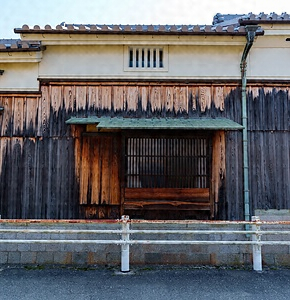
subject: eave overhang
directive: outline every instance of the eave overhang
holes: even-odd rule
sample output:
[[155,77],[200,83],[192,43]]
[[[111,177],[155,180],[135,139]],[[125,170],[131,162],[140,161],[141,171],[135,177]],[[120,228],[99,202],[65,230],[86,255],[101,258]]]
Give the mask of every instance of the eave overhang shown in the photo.
[[41,61],[43,54],[41,51],[35,51],[31,52],[27,51],[2,51],[4,52],[0,52],[0,63],[37,63]]
[[243,126],[229,119],[225,118],[152,118],[148,119],[144,118],[126,118],[116,117],[112,118],[108,117],[93,117],[81,118],[73,117],[66,121],[66,124],[75,125],[89,125],[96,124],[97,129],[111,129],[132,130],[141,129],[143,130],[148,129],[159,130],[163,129],[174,130],[239,130],[243,129]]

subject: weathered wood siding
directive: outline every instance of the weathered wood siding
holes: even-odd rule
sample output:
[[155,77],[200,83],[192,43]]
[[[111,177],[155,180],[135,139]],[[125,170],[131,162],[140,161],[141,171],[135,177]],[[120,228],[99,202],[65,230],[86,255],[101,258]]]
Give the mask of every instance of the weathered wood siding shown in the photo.
[[58,119],[54,118],[50,119],[50,103],[44,105],[48,99],[37,96],[13,96],[0,96],[0,105],[4,105],[4,113],[0,117],[0,129],[1,133],[0,144],[0,213],[3,218],[74,218],[78,216],[78,183],[75,179],[74,164],[75,160],[74,151],[74,141],[72,137],[63,135],[61,131],[48,136],[48,128],[53,126],[53,122],[60,123]]
[[290,209],[290,87],[277,87],[275,88],[251,88],[249,95],[249,147],[250,151],[249,155],[250,193],[252,201],[252,212],[255,209]]
[[[241,123],[241,92],[239,86],[231,85],[164,83],[119,83],[115,82],[89,83],[72,82],[64,83],[51,82],[41,84],[41,95],[0,95],[0,105],[4,106],[4,111],[0,118],[0,211],[2,218],[68,218],[91,217],[112,217],[118,214],[118,197],[120,181],[114,188],[106,187],[108,182],[99,178],[96,170],[101,162],[107,165],[105,173],[108,178],[117,177],[117,156],[114,156],[118,147],[114,139],[107,138],[100,142],[98,137],[86,137],[82,135],[83,126],[67,126],[64,121],[72,116],[83,117],[94,115],[102,116],[147,117],[225,117]],[[290,209],[289,113],[290,109],[288,87],[261,87],[252,85],[249,89],[248,98],[248,117],[250,193],[251,209],[283,208]],[[213,171],[217,179],[211,192],[217,211],[217,218],[226,219],[243,219],[242,133],[238,131],[227,131],[224,136],[218,134],[214,137],[216,152]],[[115,157],[115,167],[108,163],[109,155]],[[105,209],[97,210],[95,205],[104,205]],[[82,210],[86,206],[92,210]]]
[[106,135],[99,136],[82,136],[82,143],[81,155],[82,159],[79,167],[80,181],[80,204],[84,206],[82,210],[83,217],[88,218],[118,218],[120,214],[121,191],[120,182],[120,169],[121,139],[119,135],[114,136]]

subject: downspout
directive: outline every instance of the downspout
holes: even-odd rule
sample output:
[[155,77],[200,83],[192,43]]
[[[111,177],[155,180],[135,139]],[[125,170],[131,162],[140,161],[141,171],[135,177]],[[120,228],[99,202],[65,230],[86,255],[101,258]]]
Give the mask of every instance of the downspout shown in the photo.
[[247,125],[247,101],[246,97],[247,81],[246,73],[247,67],[247,62],[246,62],[248,54],[254,42],[255,37],[258,26],[256,25],[246,25],[245,28],[247,35],[246,34],[247,41],[243,53],[240,66],[241,73],[242,87],[242,118],[243,132],[242,130],[243,136],[243,165],[244,195],[244,215],[245,221],[250,221],[250,211],[249,190],[249,177],[248,154],[248,148]]

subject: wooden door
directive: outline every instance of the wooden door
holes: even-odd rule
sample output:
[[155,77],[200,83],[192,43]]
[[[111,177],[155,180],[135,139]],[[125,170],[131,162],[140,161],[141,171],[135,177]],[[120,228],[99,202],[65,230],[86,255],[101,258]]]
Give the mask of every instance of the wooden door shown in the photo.
[[[120,165],[121,141],[118,135],[103,135],[90,136],[90,135],[82,137],[82,146],[80,164],[80,204],[85,207],[84,211],[89,210],[91,215],[97,214],[95,217],[109,218],[112,206],[116,206],[119,208],[121,203],[120,180]],[[119,217],[115,212],[114,216]]]

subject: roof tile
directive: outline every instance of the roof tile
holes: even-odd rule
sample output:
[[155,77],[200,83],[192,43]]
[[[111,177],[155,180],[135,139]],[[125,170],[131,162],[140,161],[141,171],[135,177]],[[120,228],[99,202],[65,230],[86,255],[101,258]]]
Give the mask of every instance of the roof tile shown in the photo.
[[[37,24],[32,28],[26,25],[23,25],[22,28],[15,29],[15,33],[31,33],[35,32],[40,33],[77,33],[81,34],[83,33],[106,34],[110,33],[117,34],[132,34],[136,33],[147,34],[215,34],[231,35],[236,34],[244,34],[245,32],[239,24],[231,24],[223,25],[221,23],[213,25],[113,25],[83,24],[65,24],[57,25],[54,29],[50,25],[46,25],[42,30]],[[263,34],[263,31],[259,29],[259,34]],[[255,19],[254,15],[251,17]]]
[[[17,33],[31,33],[35,32],[40,33],[76,33],[83,34],[81,33],[106,34],[110,33],[117,34],[190,34],[196,35],[200,34],[205,35],[209,34],[226,35],[245,35],[246,33],[244,26],[250,24],[277,23],[290,23],[290,15],[285,12],[279,15],[275,13],[266,14],[262,12],[258,14],[249,13],[245,15],[231,15],[215,14],[213,25],[184,25],[186,24],[178,25],[142,25],[138,24],[132,25],[120,25],[114,24],[110,25],[104,24],[105,25],[91,24],[67,24],[64,22],[54,28],[47,24],[43,29],[38,24],[31,28],[26,24],[21,27],[14,30]],[[257,34],[263,34],[263,30],[261,28],[257,30]]]
[[259,24],[268,23],[289,23],[290,19],[289,16],[290,15],[285,12],[280,15],[277,15],[279,14],[273,12],[269,14],[266,14],[262,12],[258,14],[256,14],[250,13],[241,17],[239,21],[240,24],[243,25],[247,23],[248,22],[253,21]]
[[39,41],[22,41],[19,39],[0,39],[0,52],[12,52],[35,51],[40,51],[44,49]]
[[[64,22],[54,28],[47,24],[42,30],[38,24],[31,28],[26,24],[21,27],[14,30],[17,33],[31,33],[35,32],[56,33],[97,33],[132,34],[136,33],[151,34],[215,34],[232,35],[236,34],[241,35],[245,34],[244,26],[248,24],[252,24],[279,22],[286,22],[290,23],[290,16],[285,12],[280,15],[274,13],[266,14],[263,12],[256,14],[251,13],[244,15],[229,15],[215,14],[213,25],[136,25],[114,25],[82,24],[67,24]],[[257,34],[263,34],[263,30],[259,29]]]

